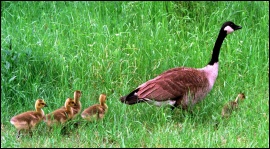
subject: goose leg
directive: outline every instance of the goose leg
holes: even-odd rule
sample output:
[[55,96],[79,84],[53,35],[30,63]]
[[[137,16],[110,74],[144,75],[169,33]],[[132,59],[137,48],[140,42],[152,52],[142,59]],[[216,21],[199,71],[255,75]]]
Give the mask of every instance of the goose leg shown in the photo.
[[30,128],[29,132],[31,139],[33,135],[33,133],[31,129]]
[[20,130],[18,130],[17,135],[17,140],[20,136]]

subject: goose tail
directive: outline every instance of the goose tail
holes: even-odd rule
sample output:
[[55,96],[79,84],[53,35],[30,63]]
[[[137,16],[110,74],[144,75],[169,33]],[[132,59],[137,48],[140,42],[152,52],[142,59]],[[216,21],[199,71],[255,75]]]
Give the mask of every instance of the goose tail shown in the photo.
[[141,100],[139,100],[137,93],[139,89],[137,89],[131,92],[131,93],[125,96],[120,97],[120,101],[123,103],[130,105],[132,105],[143,101]]

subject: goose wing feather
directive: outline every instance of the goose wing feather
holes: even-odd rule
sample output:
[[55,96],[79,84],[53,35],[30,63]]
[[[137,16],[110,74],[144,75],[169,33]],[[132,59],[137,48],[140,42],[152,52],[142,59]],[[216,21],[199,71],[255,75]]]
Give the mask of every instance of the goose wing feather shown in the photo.
[[208,81],[204,73],[201,71],[197,69],[191,68],[181,67],[179,68],[174,68],[167,71],[166,71],[155,78],[146,82],[138,87],[138,93],[137,91],[138,98],[145,98],[154,99],[157,101],[162,101],[170,99],[174,99],[182,96],[188,93],[194,93],[198,90],[201,90],[208,87]]

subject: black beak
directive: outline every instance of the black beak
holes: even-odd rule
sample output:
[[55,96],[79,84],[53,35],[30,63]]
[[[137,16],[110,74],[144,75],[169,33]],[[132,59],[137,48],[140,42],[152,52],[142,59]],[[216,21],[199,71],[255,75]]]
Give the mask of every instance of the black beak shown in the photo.
[[242,28],[241,26],[237,26],[236,24],[235,29],[236,30],[238,30]]

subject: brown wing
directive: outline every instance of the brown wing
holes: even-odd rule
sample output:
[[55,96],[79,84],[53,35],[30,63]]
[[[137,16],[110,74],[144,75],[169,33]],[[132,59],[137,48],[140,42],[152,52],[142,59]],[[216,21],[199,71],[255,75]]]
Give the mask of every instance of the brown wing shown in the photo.
[[52,118],[58,121],[59,121],[64,118],[64,119],[69,117],[67,116],[70,114],[65,108],[61,108],[59,109],[58,109],[47,115],[47,118],[50,119]]
[[82,112],[84,115],[88,115],[89,116],[102,112],[102,110],[103,110],[99,104],[94,104],[96,105],[93,105],[89,107]]
[[12,120],[12,121],[17,122],[25,122],[30,123],[32,121],[36,122],[40,120],[42,118],[42,114],[38,112],[34,111],[27,111],[29,112],[25,112],[13,117]]
[[166,71],[155,78],[146,82],[138,87],[138,93],[137,91],[138,98],[145,98],[154,99],[158,101],[161,101],[169,99],[173,99],[178,98],[186,94],[190,93],[194,93],[198,90],[203,88],[208,87],[208,81],[205,75],[202,71],[196,69],[190,68],[180,67],[182,68],[174,68],[167,71]]

